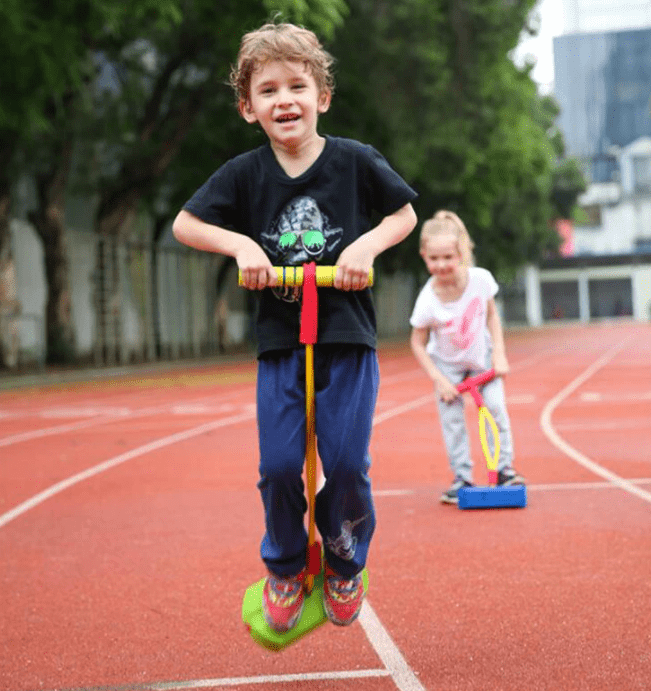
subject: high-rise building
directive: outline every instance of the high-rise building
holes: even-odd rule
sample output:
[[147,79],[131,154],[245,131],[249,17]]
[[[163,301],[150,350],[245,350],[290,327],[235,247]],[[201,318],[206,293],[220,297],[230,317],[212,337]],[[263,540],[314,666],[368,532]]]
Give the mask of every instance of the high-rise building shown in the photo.
[[564,33],[597,33],[635,29],[651,27],[651,0],[562,0],[564,23]]
[[617,178],[616,150],[642,137],[651,135],[651,28],[635,30],[562,35],[554,39],[555,79],[554,94],[561,108],[559,126],[564,136],[568,154],[584,160],[589,178],[595,182],[607,182]]

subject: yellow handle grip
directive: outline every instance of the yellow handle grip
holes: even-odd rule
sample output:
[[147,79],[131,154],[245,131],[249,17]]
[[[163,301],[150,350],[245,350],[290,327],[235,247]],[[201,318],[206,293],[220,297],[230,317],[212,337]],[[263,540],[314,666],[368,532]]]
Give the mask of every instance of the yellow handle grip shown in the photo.
[[[304,271],[302,266],[291,266],[287,267],[273,267],[277,275],[277,287],[289,287],[302,286],[303,282],[303,275]],[[316,266],[316,283],[317,287],[333,287],[338,266]],[[373,285],[374,275],[373,269],[369,271],[368,284],[369,287]],[[241,271],[238,271],[238,285],[243,286],[243,279]]]

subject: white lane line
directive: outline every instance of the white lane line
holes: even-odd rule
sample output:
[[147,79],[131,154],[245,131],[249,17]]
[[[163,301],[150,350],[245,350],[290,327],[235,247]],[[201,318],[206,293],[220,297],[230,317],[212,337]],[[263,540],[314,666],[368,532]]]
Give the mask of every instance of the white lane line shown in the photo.
[[100,418],[95,418],[81,422],[62,425],[11,435],[0,439],[0,447],[2,447],[47,436],[74,431],[116,420],[121,418],[112,417]]
[[574,423],[568,422],[555,425],[556,431],[573,431],[604,430],[643,429],[649,431],[650,424],[648,419],[633,420],[613,421],[605,422],[601,421],[581,423]]
[[203,688],[232,687],[257,684],[279,684],[297,682],[375,678],[391,676],[387,669],[370,669],[364,670],[338,671],[318,673],[303,673],[280,675],[273,675],[249,677],[213,678],[183,681],[138,683],[108,686],[81,687],[56,690],[60,691],[172,691],[177,690]]
[[[572,483],[527,484],[527,491],[570,491],[600,489],[619,489],[610,482],[575,482]],[[429,489],[392,489],[388,490],[377,490],[373,492],[373,498],[412,496],[418,494],[429,493]],[[651,478],[637,478],[628,481],[635,485],[642,485],[651,484]]]
[[368,600],[366,600],[359,615],[359,621],[369,641],[380,659],[388,670],[397,688],[401,691],[426,691],[425,687],[421,684],[413,670],[409,666],[401,653],[375,613]]
[[626,345],[631,337],[625,339],[598,359],[573,381],[571,382],[546,404],[541,414],[540,421],[541,428],[552,444],[577,463],[619,488],[642,499],[647,502],[651,503],[651,493],[644,490],[634,484],[595,462],[567,443],[556,431],[551,419],[554,410],[567,398],[600,369],[607,365]]
[[181,432],[170,435],[131,450],[87,469],[53,485],[0,516],[0,528],[16,518],[50,498],[72,486],[132,459],[171,445],[200,435],[218,428],[250,420],[256,416],[252,413],[245,413],[240,415],[232,416],[215,421]]

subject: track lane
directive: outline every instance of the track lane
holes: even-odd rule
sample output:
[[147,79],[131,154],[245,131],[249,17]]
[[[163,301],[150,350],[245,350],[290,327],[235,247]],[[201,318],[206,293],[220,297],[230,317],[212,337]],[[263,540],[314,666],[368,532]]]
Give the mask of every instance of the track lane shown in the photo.
[[[613,489],[574,491],[530,493],[531,506],[524,512],[483,512],[480,517],[436,504],[437,491],[448,483],[447,470],[433,433],[437,425],[433,402],[381,419],[382,414],[427,394],[428,387],[409,374],[408,358],[391,358],[395,387],[384,373],[375,439],[373,475],[375,488],[416,488],[409,494],[388,495],[377,500],[379,528],[371,558],[372,589],[369,602],[426,688],[471,690],[567,688],[568,678],[575,689],[643,688],[649,619],[636,605],[649,599],[638,565],[650,546],[647,536],[648,515],[626,496],[613,503]],[[22,641],[36,637],[27,666],[14,669],[18,679],[40,665],[39,688],[45,680],[70,678],[69,688],[78,688],[80,675],[89,689],[106,679],[136,684],[143,674],[154,684],[172,679],[189,685],[202,680],[243,680],[242,688],[315,689],[348,688],[349,680],[326,676],[336,670],[378,670],[379,661],[356,627],[342,632],[327,626],[314,635],[319,647],[300,641],[295,661],[308,674],[325,674],[324,679],[290,679],[286,657],[267,654],[243,638],[238,624],[215,623],[215,604],[219,595],[240,601],[241,591],[260,570],[256,550],[262,518],[254,488],[256,466],[240,456],[255,457],[254,426],[251,440],[241,432],[217,438],[207,451],[201,436],[183,441],[183,455],[159,449],[61,494],[0,530],[0,551],[16,555],[11,593],[23,590],[22,606],[12,610],[16,618],[30,611]],[[587,483],[595,475],[569,460],[549,443],[536,423],[549,392],[560,387],[587,361],[572,362],[562,347],[509,377],[506,395],[523,398],[533,389],[537,395],[511,407],[521,472],[540,481],[578,475]],[[356,678],[355,689],[396,689],[390,678]],[[603,352],[609,331],[599,330],[590,343],[583,338],[586,353]],[[593,429],[581,438],[583,454],[600,445]],[[217,449],[242,449],[242,454],[225,454],[218,474],[213,460]],[[238,566],[220,573],[214,545],[225,562]],[[612,593],[624,587],[631,600],[622,604]],[[395,607],[395,592],[410,593],[403,607]],[[232,535],[215,532],[215,526],[237,526]],[[0,628],[0,646],[8,646],[6,632]],[[38,687],[12,684],[11,691]],[[11,544],[1,542],[15,529]],[[589,635],[599,625],[599,639]],[[265,677],[278,672],[283,680]],[[203,525],[212,514],[215,524]],[[23,558],[17,543],[26,545]],[[523,345],[517,356],[528,355]],[[71,641],[81,649],[71,652]]]

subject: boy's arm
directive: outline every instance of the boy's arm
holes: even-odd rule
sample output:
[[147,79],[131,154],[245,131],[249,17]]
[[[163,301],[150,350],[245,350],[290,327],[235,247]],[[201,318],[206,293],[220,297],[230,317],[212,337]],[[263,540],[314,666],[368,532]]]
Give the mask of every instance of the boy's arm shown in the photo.
[[261,247],[253,240],[247,236],[205,222],[185,210],[181,210],[173,223],[173,234],[178,241],[199,250],[223,254],[235,258],[239,269],[242,273],[244,287],[251,289],[262,289],[268,286],[276,285],[276,274],[269,259]]
[[390,247],[398,243],[408,236],[417,223],[417,217],[410,202],[394,213],[386,217],[374,228],[365,233],[343,250],[336,263],[339,268],[335,277],[334,287],[343,290],[360,290],[366,288],[368,283],[368,276],[376,257]]
[[459,395],[456,388],[449,380],[436,366],[427,352],[426,347],[429,337],[429,328],[413,328],[411,333],[410,342],[411,348],[417,360],[435,384],[436,391],[442,400],[449,403]]
[[506,355],[503,331],[500,317],[494,299],[490,298],[487,304],[487,326],[493,343],[492,364],[497,376],[502,376],[507,375],[510,369]]

